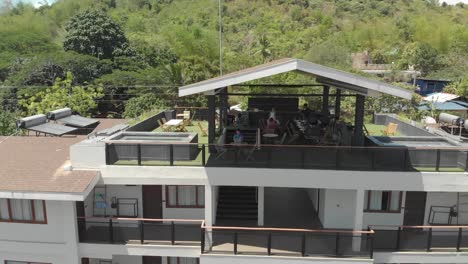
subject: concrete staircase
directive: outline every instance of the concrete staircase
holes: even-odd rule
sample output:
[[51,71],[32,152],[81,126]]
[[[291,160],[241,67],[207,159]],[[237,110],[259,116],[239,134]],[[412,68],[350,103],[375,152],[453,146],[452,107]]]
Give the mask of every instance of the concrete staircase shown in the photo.
[[222,186],[219,189],[218,198],[217,219],[223,221],[228,220],[232,221],[239,220],[249,220],[256,221],[258,216],[257,197],[257,188],[255,187]]

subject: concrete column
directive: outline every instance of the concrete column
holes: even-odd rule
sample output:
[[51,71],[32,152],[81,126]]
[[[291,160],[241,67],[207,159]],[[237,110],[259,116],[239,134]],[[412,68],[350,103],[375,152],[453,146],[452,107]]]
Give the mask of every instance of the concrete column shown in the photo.
[[[365,191],[361,189],[360,189],[356,191],[356,200],[354,220],[354,226],[353,228],[355,231],[359,231],[363,229],[364,203]],[[354,252],[355,251],[360,251],[361,247],[361,238],[360,236],[356,236],[353,240],[352,247]]]
[[[218,187],[217,186],[205,185],[205,225],[207,226],[211,226],[215,225],[216,221],[217,198],[217,191]],[[205,249],[207,249],[211,248],[212,242],[212,230],[210,229],[206,229],[205,236]]]
[[259,186],[257,190],[257,194],[258,212],[258,226],[263,226],[264,224],[264,203],[265,205],[264,196],[264,188],[263,186]]
[[219,132],[220,134],[225,126],[226,128],[227,120],[227,114],[228,102],[227,87],[224,88],[223,87],[219,93],[219,109]]
[[215,134],[215,96],[213,95],[208,95],[208,133],[208,142],[211,144],[215,143],[214,142]]
[[328,113],[329,101],[329,90],[330,90],[329,86],[324,86],[323,89],[322,109],[322,113]]
[[357,94],[359,95],[356,95],[355,112],[354,135],[353,145],[358,146],[362,146],[364,143],[363,124],[364,126],[364,109],[365,97],[362,95]]
[[79,243],[78,230],[76,207],[76,203],[72,201],[61,201],[62,205],[63,211],[64,235],[64,239],[66,243],[67,257],[67,263],[74,264],[81,264],[80,254],[78,248]]

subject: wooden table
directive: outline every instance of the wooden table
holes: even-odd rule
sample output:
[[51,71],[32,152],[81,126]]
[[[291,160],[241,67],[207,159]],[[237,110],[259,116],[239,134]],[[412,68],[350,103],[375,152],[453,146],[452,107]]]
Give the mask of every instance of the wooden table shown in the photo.
[[164,125],[170,128],[171,130],[174,127],[176,127],[180,125],[183,121],[183,119],[172,119],[168,121],[164,124]]

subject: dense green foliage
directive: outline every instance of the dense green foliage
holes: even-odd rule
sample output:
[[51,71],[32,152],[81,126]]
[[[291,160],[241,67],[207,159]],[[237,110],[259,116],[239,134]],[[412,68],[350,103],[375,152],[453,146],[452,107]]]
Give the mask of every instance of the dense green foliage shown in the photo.
[[88,10],[71,18],[66,28],[67,33],[63,45],[65,51],[75,51],[82,54],[91,55],[101,59],[110,59],[119,56],[135,55],[135,52],[130,48],[124,33],[119,25],[102,12],[94,10]]
[[29,114],[35,114],[46,113],[50,111],[66,107],[73,109],[73,111],[83,116],[89,116],[97,106],[95,99],[101,98],[103,96],[102,91],[102,87],[86,86],[88,87],[76,86],[72,86],[73,76],[69,71],[64,80],[58,79],[55,81],[54,85],[42,91],[36,93],[32,96],[25,99],[20,100],[20,104],[27,109]]
[[[19,86],[13,89],[2,89],[0,96],[4,108],[11,108],[11,102],[20,96],[25,100],[37,101],[35,94],[42,88],[20,88],[24,85],[52,86],[56,78],[65,78],[68,71],[74,75],[73,85],[102,84],[104,96],[93,114],[108,115],[112,112],[117,116],[125,111],[125,102],[132,97],[152,94],[160,100],[155,105],[189,105],[199,106],[205,103],[203,97],[177,98],[176,87],[219,75],[218,1],[208,0],[59,0],[55,4],[37,9],[25,4],[0,6],[0,85]],[[437,0],[284,0],[223,0],[223,73],[230,72],[284,57],[296,57],[351,71],[351,53],[369,51],[376,63],[394,64],[395,70],[404,69],[411,65],[430,77],[456,80],[453,86],[460,94],[465,94],[468,68],[468,5],[439,5]],[[139,103],[149,100],[141,98],[126,102],[132,110],[125,113],[129,116],[134,116]],[[285,75],[274,80],[310,81],[299,75]],[[21,104],[19,109],[25,112],[40,110]],[[396,74],[390,81],[401,81]],[[368,102],[370,110],[374,103]]]

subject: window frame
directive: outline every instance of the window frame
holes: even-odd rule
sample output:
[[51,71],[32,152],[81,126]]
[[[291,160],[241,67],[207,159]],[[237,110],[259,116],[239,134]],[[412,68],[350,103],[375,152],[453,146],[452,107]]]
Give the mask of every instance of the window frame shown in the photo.
[[[13,199],[5,198],[7,203],[8,215],[8,219],[0,219],[0,223],[12,223],[33,224],[47,224],[47,212],[45,200],[38,200],[24,199],[22,200],[27,200],[30,202],[31,208],[31,215],[32,220],[16,220],[12,218],[12,213],[11,200]],[[44,220],[36,220],[36,215],[34,201],[42,201]],[[44,264],[42,263],[37,263],[40,264]],[[8,261],[12,261],[14,260],[10,260]],[[6,264],[6,259],[5,262]],[[27,261],[26,264],[28,263]],[[48,263],[43,263],[46,264]]]
[[[367,204],[365,205],[364,212],[369,213],[393,213],[397,214],[401,213],[402,206],[402,202],[403,192],[401,191],[397,191],[399,192],[398,207],[396,210],[390,210],[392,209],[384,210],[378,210],[370,209],[370,205],[372,194],[372,190],[368,190],[366,196],[367,194]],[[392,193],[393,191],[382,191],[382,193],[385,192],[389,192],[389,199],[388,199],[391,203]],[[388,208],[391,208],[391,205],[389,205]]]
[[[199,189],[200,187],[204,188],[204,186],[202,185],[166,185],[165,191],[166,201],[166,208],[205,208],[205,204],[201,205],[199,203]],[[186,187],[188,186],[195,186],[195,205],[179,205],[179,187]],[[175,199],[176,204],[175,205],[170,203],[169,188],[170,187],[175,187],[176,193]]]
[[[171,257],[167,256],[166,259],[166,263],[169,264],[180,264],[180,259],[185,257]],[[172,263],[171,260],[171,258],[176,258],[176,260],[177,258],[176,263]],[[200,258],[196,258],[196,263],[199,264],[200,262]]]

